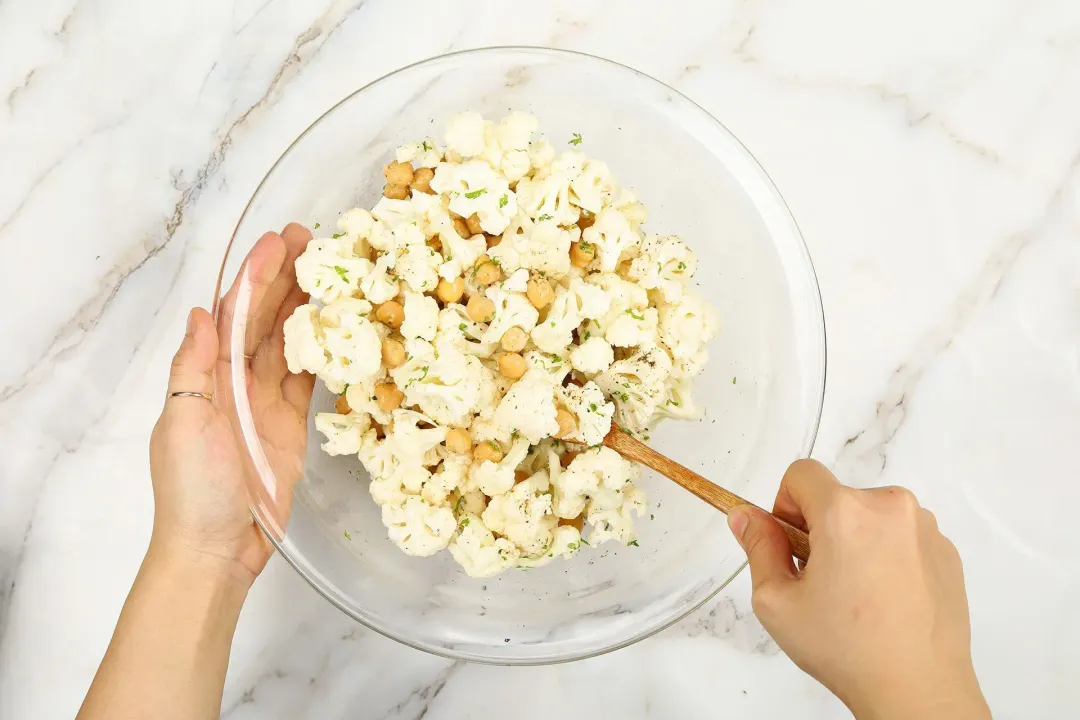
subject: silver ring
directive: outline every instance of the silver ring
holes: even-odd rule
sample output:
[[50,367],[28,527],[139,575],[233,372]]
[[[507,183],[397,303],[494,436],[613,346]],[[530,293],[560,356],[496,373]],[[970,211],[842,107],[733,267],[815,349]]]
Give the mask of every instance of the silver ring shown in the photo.
[[170,393],[170,397],[199,397],[212,402],[212,395],[207,393],[181,391]]

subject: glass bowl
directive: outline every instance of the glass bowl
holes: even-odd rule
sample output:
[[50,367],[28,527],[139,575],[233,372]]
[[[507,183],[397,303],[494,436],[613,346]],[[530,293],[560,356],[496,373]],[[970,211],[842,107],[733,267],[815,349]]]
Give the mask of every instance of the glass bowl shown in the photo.
[[[531,48],[487,48],[442,56],[401,69],[351,94],[317,119],[273,165],[245,209],[225,255],[221,275],[231,280],[259,235],[294,221],[334,229],[339,213],[354,206],[371,207],[383,188],[382,168],[398,145],[430,135],[440,137],[448,116],[470,108],[496,120],[512,108],[533,113],[558,151],[576,132],[582,136],[581,150],[608,163],[620,183],[633,188],[649,210],[648,230],[681,235],[700,258],[696,289],[720,311],[722,330],[710,345],[711,360],[694,385],[706,417],[697,422],[663,421],[651,436],[653,447],[750,500],[769,508],[786,465],[811,451],[821,411],[825,372],[824,320],[815,274],[795,222],[771,180],[738,140],[702,108],[661,82],[619,64],[578,53]],[[425,559],[405,556],[388,538],[358,459],[323,454],[312,414],[331,408],[334,397],[319,384],[313,396],[303,474],[294,488],[267,459],[246,392],[232,393],[255,470],[250,481],[253,514],[283,557],[330,602],[369,628],[411,646],[447,657],[502,664],[552,663],[588,657],[631,644],[674,623],[716,594],[745,566],[745,557],[729,533],[724,516],[666,479],[644,469],[641,484],[648,494],[649,513],[639,521],[639,547],[586,547],[573,559],[483,580],[468,578],[446,551]],[[248,387],[242,347],[233,346],[233,388]],[[231,336],[243,339],[248,317],[237,309]]]

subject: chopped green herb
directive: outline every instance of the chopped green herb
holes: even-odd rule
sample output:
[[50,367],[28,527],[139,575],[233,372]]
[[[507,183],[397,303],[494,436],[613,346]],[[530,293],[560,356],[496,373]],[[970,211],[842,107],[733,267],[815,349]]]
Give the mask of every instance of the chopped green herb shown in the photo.
[[568,143],[575,146],[581,144],[582,140],[582,137],[580,133],[573,133],[572,139],[568,141]]
[[736,383],[736,377],[733,376],[732,380],[732,384],[735,385]]
[[678,401],[671,399],[670,399],[666,401],[667,406],[668,405],[672,405],[678,407],[681,405]]
[[501,449],[500,446],[494,441],[490,440],[486,442],[492,449],[496,451],[501,453]]
[[567,548],[572,551],[577,551],[580,547],[579,543],[574,542],[576,543],[569,543],[567,544]]
[[650,520],[655,520],[655,514],[650,514]]
[[482,590],[485,591],[487,590],[487,585],[482,585]]
[[456,514],[460,513],[463,508],[465,500],[464,496],[460,496],[455,505],[454,512]]
[[347,530],[345,530],[344,532],[343,530],[344,536],[345,538],[351,541],[352,540],[351,536]]
[[501,208],[505,207],[508,203],[508,196],[509,195],[505,194],[500,197],[499,203],[499,207]]
[[595,403],[590,403],[589,408],[590,412],[596,412],[597,410],[597,404]]
[[586,330],[583,335],[582,339],[584,340],[582,341],[586,341],[590,338],[591,334],[590,332]]
[[637,540],[634,540],[626,544],[629,546],[639,547],[639,544]]
[[317,288],[321,286],[321,279],[317,279],[315,283],[315,287],[317,287]]
[[332,235],[332,239],[337,239],[342,237],[346,234],[344,233],[337,233]]
[[313,229],[319,229],[321,225],[320,223],[316,222],[313,227]]
[[463,322],[459,324],[459,330],[464,331],[465,331],[467,327],[466,323]]
[[427,151],[431,151],[433,148],[431,144],[428,140],[424,140],[422,144],[422,146],[423,150]]
[[579,539],[581,543],[586,545],[590,545],[590,543],[583,537]]
[[480,189],[473,191],[464,193],[467,199],[475,199],[479,197],[486,192],[486,188],[480,188]]
[[460,524],[462,528],[463,528],[467,527],[470,523],[470,519],[468,518],[464,518],[461,522]]
[[620,428],[620,431],[628,435],[632,435],[633,433],[629,429],[625,428]]
[[552,216],[548,214],[542,214],[538,217],[537,218],[537,222],[541,222],[552,219]]
[[349,281],[347,274],[347,269],[340,266],[334,266],[333,269],[342,280],[344,282],[348,283]]
[[594,250],[594,246],[592,244],[585,241],[579,241],[579,248],[585,252],[591,252]]
[[687,265],[683,262],[679,262],[677,266],[678,270],[685,270]]
[[636,314],[632,308],[627,308],[625,312],[630,315],[634,319],[640,321],[644,321],[644,315]]

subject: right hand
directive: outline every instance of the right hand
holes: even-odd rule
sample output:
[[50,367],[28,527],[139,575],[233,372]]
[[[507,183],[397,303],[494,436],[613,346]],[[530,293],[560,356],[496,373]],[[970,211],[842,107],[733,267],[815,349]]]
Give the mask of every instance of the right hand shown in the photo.
[[779,524],[763,510],[743,505],[730,513],[729,524],[748,556],[753,586],[753,608],[766,630],[799,667],[820,681],[847,705],[857,718],[950,718],[990,718],[990,712],[978,686],[970,654],[970,621],[960,558],[953,544],[939,532],[934,514],[922,508],[910,491],[897,487],[858,490],[842,486],[825,467],[812,460],[795,462],[785,474],[773,508],[777,516],[810,532],[812,556],[802,572],[793,565],[789,543]]

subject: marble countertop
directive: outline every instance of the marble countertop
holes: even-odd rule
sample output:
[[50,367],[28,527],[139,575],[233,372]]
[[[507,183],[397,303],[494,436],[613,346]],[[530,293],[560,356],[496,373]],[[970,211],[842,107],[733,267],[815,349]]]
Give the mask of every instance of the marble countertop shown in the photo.
[[[829,380],[816,455],[852,485],[902,484],[913,488],[961,549],[970,593],[976,668],[998,718],[1058,718],[1080,708],[1080,557],[1072,544],[1080,490],[1075,450],[1080,433],[1080,6],[1073,0],[911,0],[904,2],[724,0],[720,2],[568,0],[550,3],[233,0],[134,3],[124,0],[0,2],[0,240],[6,252],[0,279],[12,299],[0,318],[0,717],[10,720],[72,718],[98,663],[148,538],[152,507],[146,449],[168,367],[189,306],[208,303],[225,240],[269,162],[323,109],[374,77],[428,55],[492,44],[530,44],[584,50],[632,65],[676,87],[718,117],[743,140],[775,180],[801,226],[821,279],[829,333]],[[653,639],[609,655],[565,666],[511,669],[455,663],[400,646],[356,625],[316,595],[277,558],[254,588],[237,634],[224,701],[225,718],[479,718],[496,717],[841,718],[845,708],[781,654],[750,612],[748,579],[743,575],[708,606]]]

